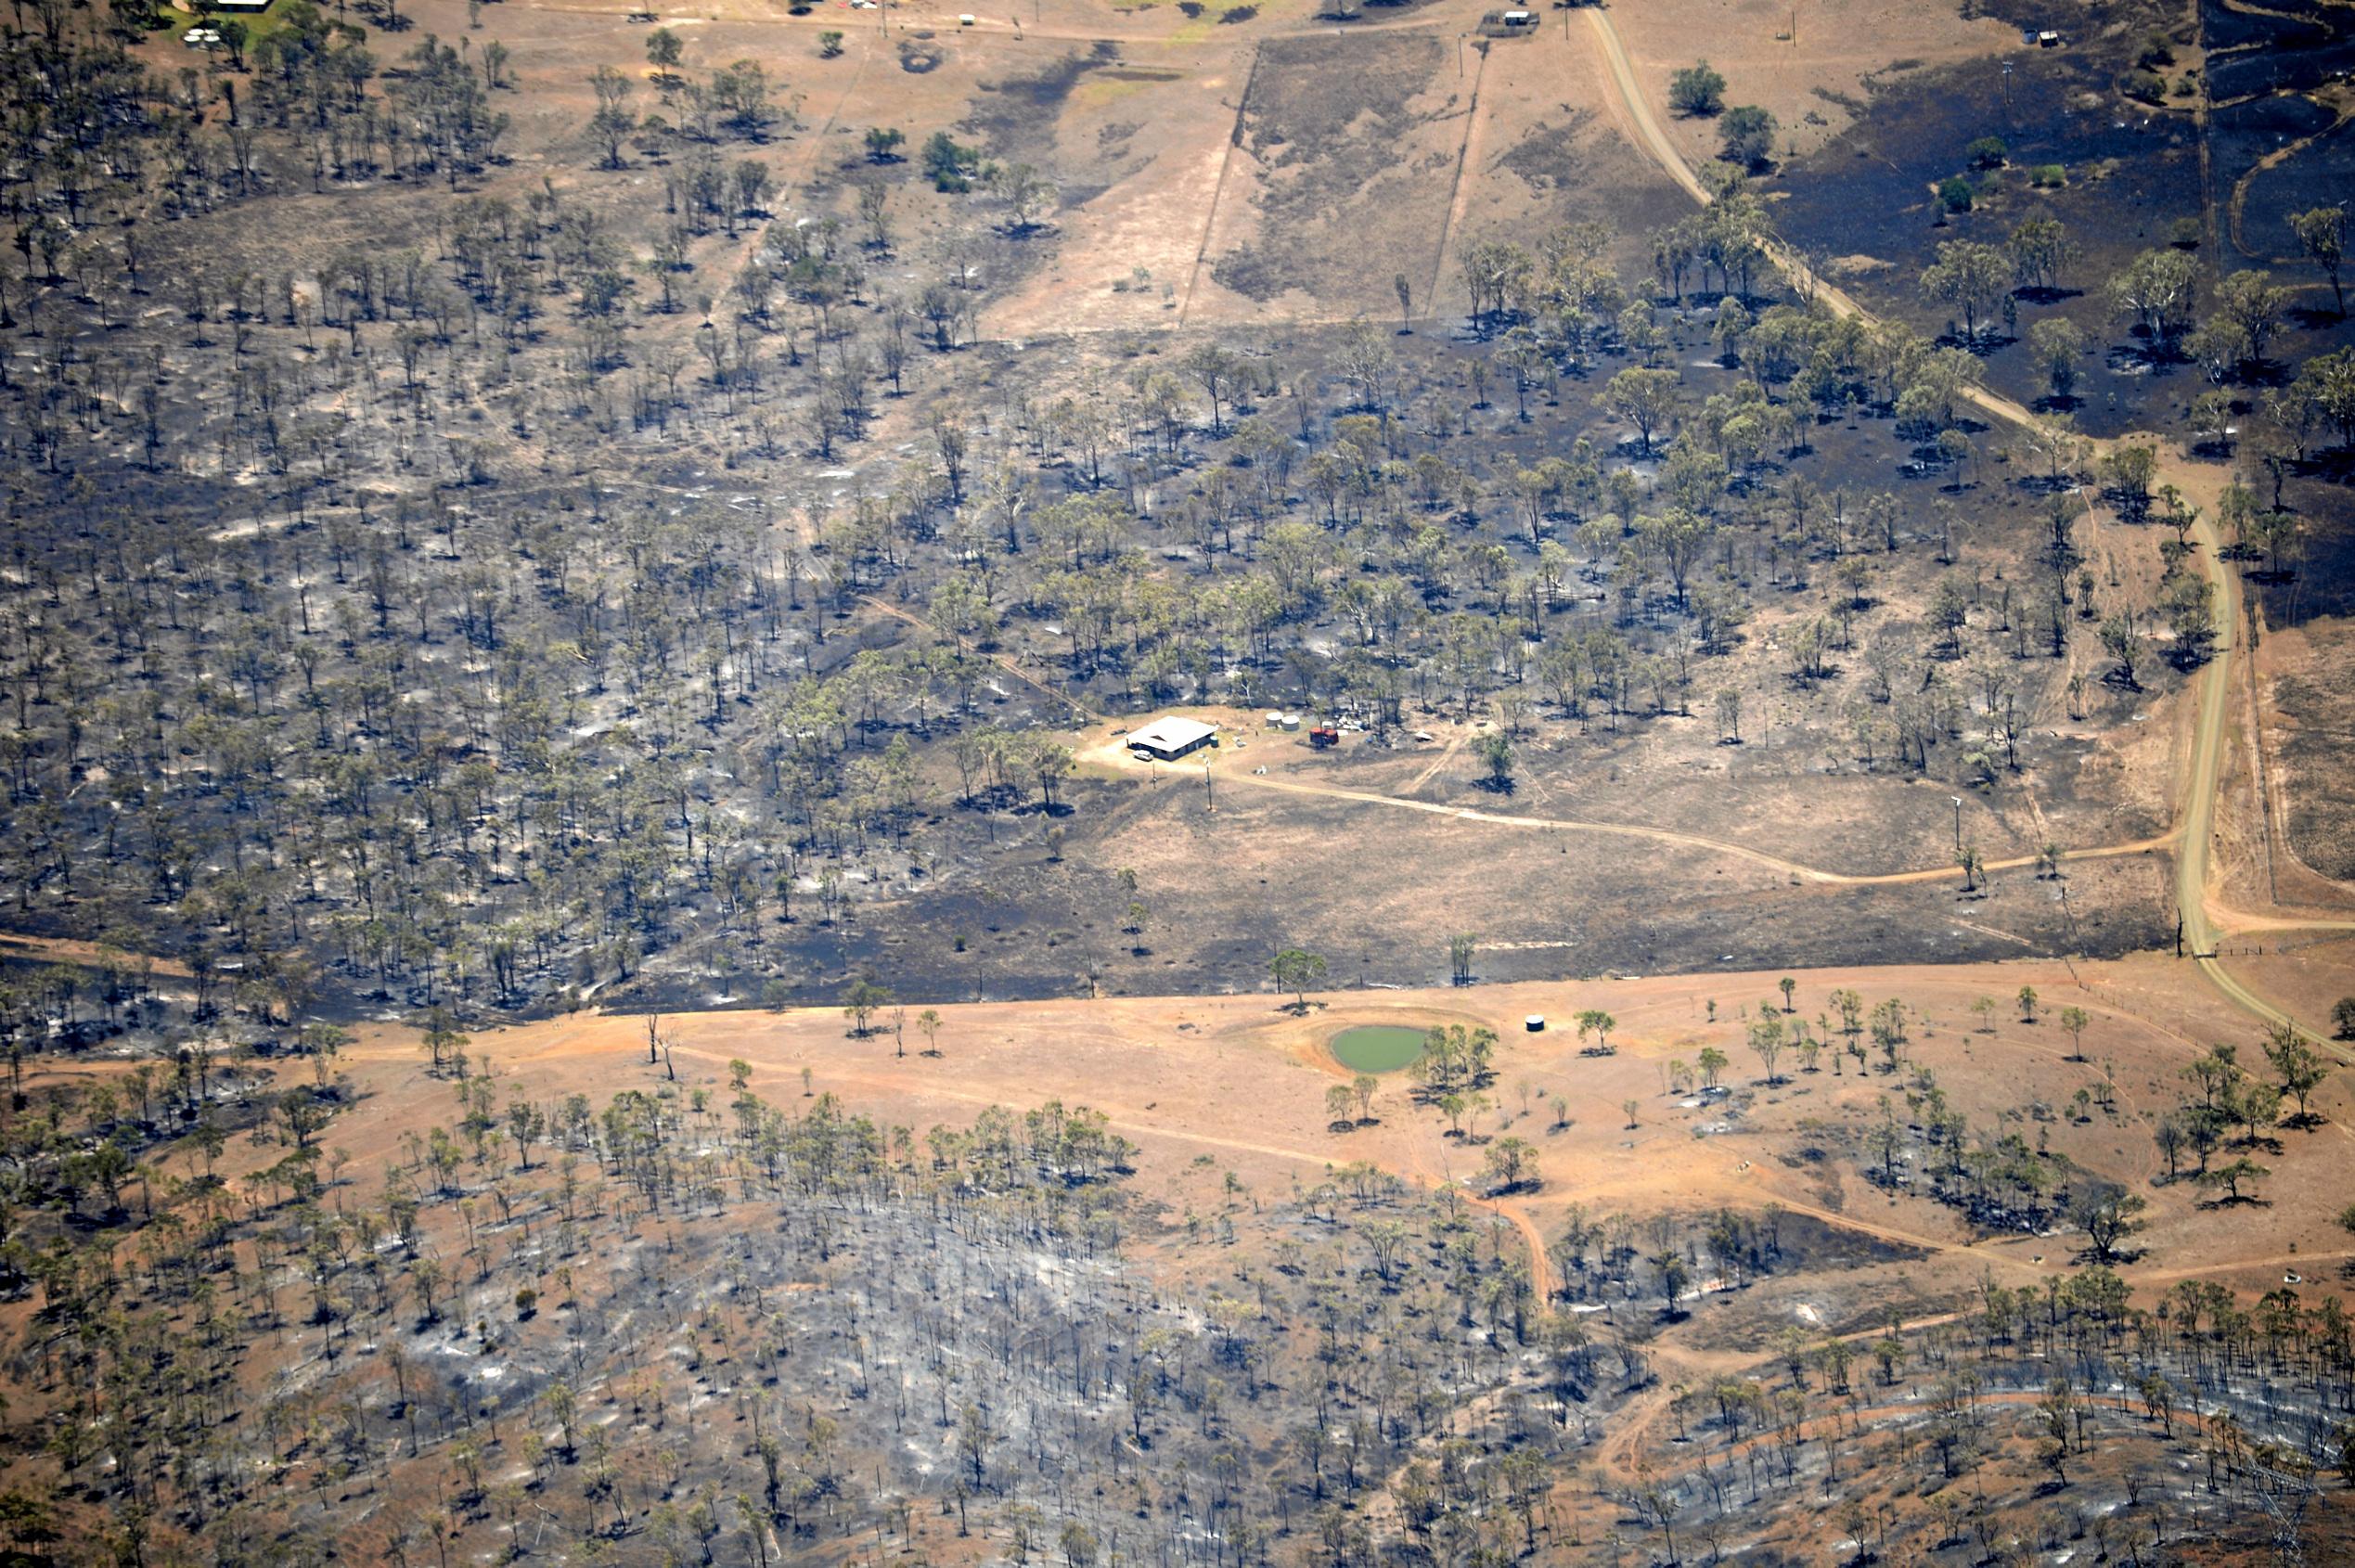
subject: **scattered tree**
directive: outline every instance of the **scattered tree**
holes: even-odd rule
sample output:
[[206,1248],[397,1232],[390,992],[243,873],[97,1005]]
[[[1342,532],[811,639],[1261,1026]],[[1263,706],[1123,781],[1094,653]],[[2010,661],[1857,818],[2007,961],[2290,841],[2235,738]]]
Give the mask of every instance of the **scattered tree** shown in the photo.
[[1675,71],[1671,77],[1669,101],[1672,109],[1679,115],[1700,117],[1718,115],[1723,109],[1726,80],[1704,59],[1692,66]]
[[1306,1013],[1306,989],[1323,978],[1327,971],[1327,961],[1319,954],[1297,948],[1286,948],[1276,954],[1270,960],[1270,970],[1279,989],[1293,992],[1295,996],[1295,1010]]

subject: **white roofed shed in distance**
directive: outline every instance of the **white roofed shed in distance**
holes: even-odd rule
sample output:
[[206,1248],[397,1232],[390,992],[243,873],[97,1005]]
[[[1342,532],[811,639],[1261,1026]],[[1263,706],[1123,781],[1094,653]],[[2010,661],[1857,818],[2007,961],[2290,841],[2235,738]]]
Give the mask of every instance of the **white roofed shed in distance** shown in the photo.
[[1133,751],[1140,751],[1164,760],[1184,755],[1210,742],[1218,731],[1216,725],[1180,715],[1164,715],[1129,733],[1125,743]]

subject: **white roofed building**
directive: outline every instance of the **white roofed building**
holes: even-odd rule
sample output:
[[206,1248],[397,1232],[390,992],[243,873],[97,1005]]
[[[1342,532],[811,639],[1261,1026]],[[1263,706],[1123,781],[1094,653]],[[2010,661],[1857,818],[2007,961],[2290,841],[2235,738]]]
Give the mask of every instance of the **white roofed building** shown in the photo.
[[1171,762],[1214,743],[1218,729],[1216,725],[1178,715],[1164,715],[1129,733],[1125,741],[1133,753],[1156,760]]

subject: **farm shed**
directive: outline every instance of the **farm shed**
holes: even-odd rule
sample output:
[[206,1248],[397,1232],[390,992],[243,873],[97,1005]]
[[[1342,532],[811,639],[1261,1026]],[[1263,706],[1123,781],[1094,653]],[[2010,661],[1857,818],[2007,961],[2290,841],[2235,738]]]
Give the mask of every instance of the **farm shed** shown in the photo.
[[1126,743],[1131,751],[1162,761],[1172,761],[1189,754],[1213,742],[1217,732],[1216,725],[1180,716],[1165,715],[1128,734]]

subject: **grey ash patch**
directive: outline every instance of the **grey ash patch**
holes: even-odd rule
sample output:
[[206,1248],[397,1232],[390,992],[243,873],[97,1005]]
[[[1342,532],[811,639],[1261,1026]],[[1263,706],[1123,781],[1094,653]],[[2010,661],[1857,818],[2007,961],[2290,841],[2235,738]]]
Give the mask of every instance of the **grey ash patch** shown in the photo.
[[1098,42],[1088,53],[1062,55],[1030,76],[1012,76],[984,82],[963,125],[985,138],[994,156],[1025,159],[1043,165],[1052,151],[1056,125],[1065,100],[1086,73],[1119,63],[1119,48],[1110,42]]
[[1491,167],[1508,170],[1536,192],[1550,192],[1564,185],[1576,169],[1576,150],[1578,138],[1594,118],[1591,110],[1571,110],[1561,124],[1540,122],[1531,132],[1492,161]]

